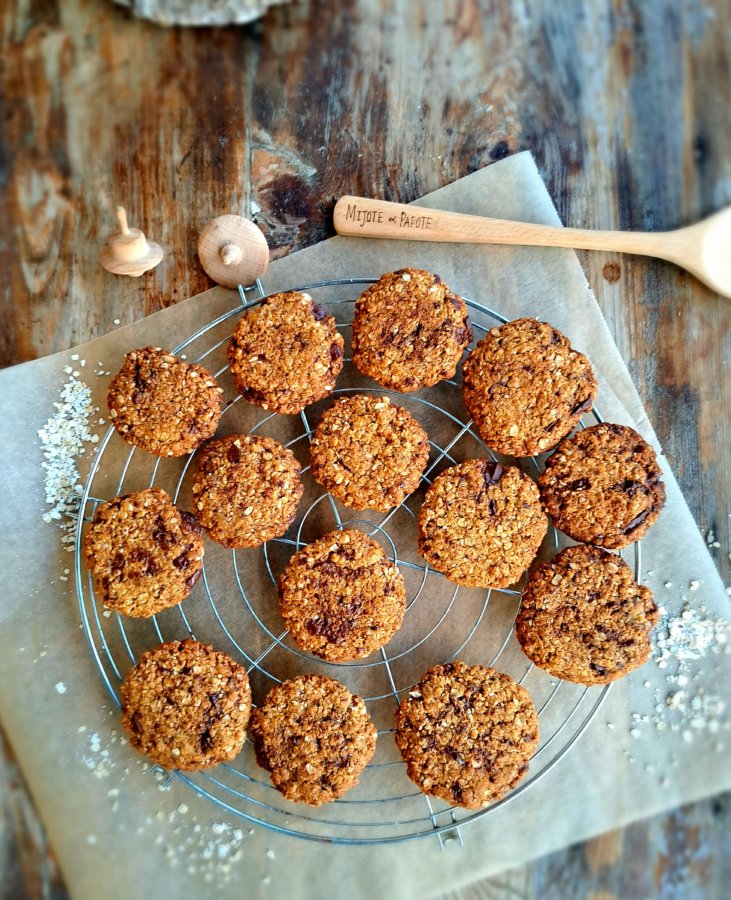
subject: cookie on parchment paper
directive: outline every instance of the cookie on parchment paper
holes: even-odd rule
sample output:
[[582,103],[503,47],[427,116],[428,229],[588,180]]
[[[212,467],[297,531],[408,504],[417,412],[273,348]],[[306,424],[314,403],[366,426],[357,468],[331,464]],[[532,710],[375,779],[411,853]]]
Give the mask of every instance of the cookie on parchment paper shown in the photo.
[[386,511],[400,504],[418,486],[429,457],[428,435],[407,410],[390,402],[386,396],[357,394],[336,399],[323,415],[315,431],[311,445],[312,476],[348,508]]
[[307,406],[326,396],[332,391],[343,364],[344,339],[337,331],[335,318],[307,294],[292,291],[271,295],[259,305],[246,311],[236,326],[228,347],[229,364],[238,390],[246,400],[266,410],[287,414],[298,414]]
[[200,527],[195,516],[176,507],[167,493],[158,487],[115,498],[99,506],[85,535],[83,544],[85,560],[91,573],[95,591],[106,607],[132,617],[149,617],[181,602],[188,596],[201,574],[204,546]]
[[198,465],[192,487],[197,516],[210,538],[228,548],[252,548],[284,534],[294,518],[304,489],[300,478],[301,468],[293,453],[271,437],[255,435],[231,435],[208,443],[198,455]]
[[360,372],[393,391],[408,392],[431,386],[443,379],[452,378],[464,351],[472,340],[465,302],[450,291],[439,276],[420,269],[406,268],[384,275],[357,299],[352,326],[353,362]]
[[140,661],[128,674],[121,685],[122,725],[134,747],[165,768],[187,770],[203,769],[234,758],[243,747],[251,710],[251,693],[245,668],[223,653],[206,644],[189,639],[164,643],[143,655]]
[[275,686],[252,716],[251,731],[258,764],[270,773],[273,784],[287,799],[316,806],[336,799],[357,784],[360,775],[375,752],[377,731],[370,719],[364,701],[336,680],[320,675],[306,674]]
[[407,774],[423,792],[462,807],[478,809],[500,799],[525,776],[530,759],[538,745],[538,716],[528,691],[505,674],[480,666],[472,666],[456,661],[429,670],[402,701],[396,714],[396,744],[407,766]]
[[530,318],[522,318],[490,330],[472,351],[463,365],[464,403],[479,433],[488,446],[497,452],[516,457],[532,456],[550,450],[577,425],[583,414],[591,410],[598,386],[587,357],[572,348],[565,336],[550,325]]
[[622,677],[646,662],[650,653],[650,632],[659,619],[651,589],[635,583],[630,567],[618,556],[587,544],[568,547],[532,573],[524,591],[516,624],[516,637],[527,656],[538,666],[558,678],[587,685],[604,684]]
[[472,459],[447,469],[438,476],[428,490],[419,514],[419,551],[431,566],[455,583],[469,587],[506,587],[517,581],[534,558],[546,533],[548,524],[541,507],[538,489],[532,480],[515,467],[505,467],[489,459]]
[[634,429],[622,425],[603,423],[583,429],[573,437],[563,441],[547,461],[545,470],[539,479],[541,498],[548,514],[559,529],[575,540],[617,550],[640,539],[657,519],[665,503],[665,489],[654,450]]
[[390,641],[402,622],[406,606],[405,584],[399,570],[387,557],[377,542],[358,530],[347,529],[342,531],[333,531],[294,554],[281,577],[279,584],[280,610],[293,639],[300,648],[330,662],[340,662],[364,658]]
[[180,359],[160,348],[146,347],[128,352],[120,371],[111,381],[108,394],[110,416],[116,430],[125,441],[157,456],[166,457],[187,455],[215,433],[221,414],[221,399],[222,391],[211,374],[201,366]]

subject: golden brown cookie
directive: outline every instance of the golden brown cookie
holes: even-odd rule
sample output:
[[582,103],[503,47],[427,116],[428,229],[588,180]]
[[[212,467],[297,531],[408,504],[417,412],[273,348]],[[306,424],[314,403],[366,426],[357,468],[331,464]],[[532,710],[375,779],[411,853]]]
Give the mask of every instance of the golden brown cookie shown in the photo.
[[604,684],[624,676],[646,662],[650,653],[650,632],[659,618],[650,588],[635,583],[630,569],[620,557],[595,547],[579,545],[567,548],[532,573],[523,594],[520,612],[516,622],[516,637],[527,656],[538,666],[558,678],[587,685]]
[[211,374],[201,366],[186,362],[159,348],[146,347],[129,352],[120,371],[111,381],[108,394],[108,404],[112,421],[117,431],[125,441],[157,456],[163,457],[184,455],[195,449],[215,432],[221,415],[221,389]]
[[436,478],[426,494],[419,516],[419,552],[434,568],[455,583],[470,587],[506,587],[517,581],[534,558],[547,531],[547,521],[541,507],[538,489],[531,479],[515,467],[505,467],[488,459],[472,459],[447,469]]
[[407,774],[423,792],[462,807],[477,809],[500,799],[523,778],[528,769],[528,764],[538,745],[538,716],[528,691],[506,675],[481,666],[472,666],[456,661],[429,670],[401,703],[396,714],[396,743],[407,766]]
[[546,463],[546,469],[539,479],[542,500],[546,510],[558,528],[577,541],[618,549],[640,539],[657,519],[665,503],[665,488],[653,448],[634,430],[626,426],[604,423],[581,430],[573,438],[563,441]]
[[205,644],[189,640],[163,643],[143,655],[140,661],[128,674],[121,685],[122,725],[134,747],[165,768],[185,770],[203,769],[234,758],[244,745],[251,708],[251,694],[246,670],[227,655]]
[[336,799],[357,784],[361,773],[375,752],[377,731],[370,719],[364,701],[340,683],[325,676],[310,674],[299,676],[274,687],[252,717],[251,729],[258,765],[270,772],[273,785],[288,799],[317,806]]
[[292,291],[276,294],[265,299],[262,304],[245,312],[236,327],[229,344],[228,355],[230,365],[238,390],[246,400],[264,409],[280,413],[297,414],[310,404],[326,396],[332,391],[343,364],[344,339],[337,331],[335,319],[307,294]]
[[204,548],[201,529],[194,515],[176,507],[166,492],[158,487],[115,498],[99,506],[84,537],[84,558],[92,576],[95,591],[106,607],[132,617],[148,617],[183,601],[190,593],[201,573]]
[[199,455],[199,462],[192,487],[198,519],[210,537],[227,548],[255,547],[284,534],[294,518],[304,488],[300,479],[301,468],[293,453],[271,438],[257,435],[233,435],[207,443]]
[[293,555],[279,581],[280,610],[294,640],[300,648],[332,663],[363,658],[386,644],[400,627],[406,607],[405,587],[402,576],[377,542],[360,531],[350,529],[331,532]]
[[409,392],[433,385],[443,379],[453,377],[463,353],[473,338],[464,301],[452,293],[439,276],[420,269],[406,268],[384,275],[356,300],[352,331],[353,362],[361,373],[396,391]]
[[314,478],[346,506],[352,509],[370,509],[386,511],[399,504],[417,488],[428,460],[429,450],[428,436],[408,411],[392,403],[385,397],[357,394],[336,400],[325,412],[315,431],[311,445],[311,472]]
[[550,325],[530,318],[522,318],[490,330],[469,355],[463,366],[464,403],[483,440],[495,451],[517,457],[527,457],[550,450],[577,425],[582,415],[591,410],[598,385],[585,355],[572,349],[567,339]]

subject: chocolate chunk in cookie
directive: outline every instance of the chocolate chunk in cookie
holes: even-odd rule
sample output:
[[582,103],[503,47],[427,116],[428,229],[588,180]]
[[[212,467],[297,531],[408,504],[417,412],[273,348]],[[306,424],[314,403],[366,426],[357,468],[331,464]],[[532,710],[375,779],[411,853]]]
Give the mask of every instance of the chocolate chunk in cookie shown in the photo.
[[500,799],[523,778],[528,769],[528,764],[538,745],[538,715],[527,690],[506,675],[481,666],[472,666],[456,661],[429,670],[401,702],[396,715],[396,743],[407,766],[408,775],[422,791],[462,807],[477,809]]
[[251,708],[251,694],[246,670],[229,657],[208,645],[191,640],[167,642],[144,654],[140,661],[128,674],[121,685],[122,725],[129,737],[131,745],[165,768],[185,770],[203,769],[234,758],[244,745]]
[[352,331],[353,362],[362,374],[369,376],[387,388],[403,392],[409,392],[433,385],[443,379],[453,377],[463,353],[472,339],[465,302],[452,293],[440,277],[423,270],[407,268],[384,275],[356,300]]
[[299,676],[274,687],[252,717],[251,730],[258,764],[271,773],[272,783],[287,799],[316,806],[336,799],[357,784],[360,775],[375,752],[377,732],[368,715],[365,703],[339,682],[324,676],[310,674]]
[[91,573],[95,591],[106,607],[132,617],[149,617],[181,602],[189,595],[201,573],[204,548],[200,527],[195,516],[176,507],[166,492],[158,488],[149,489],[116,498],[99,506],[84,537],[84,556]]
[[447,469],[436,478],[426,494],[419,516],[419,552],[434,568],[458,584],[470,587],[506,587],[518,580],[535,556],[547,530],[547,520],[541,508],[538,489],[532,480],[515,467],[505,467],[488,459],[472,459]]
[[221,389],[211,374],[201,366],[186,362],[159,348],[147,347],[127,353],[121,370],[111,381],[108,394],[108,404],[112,421],[117,431],[126,442],[157,456],[164,457],[185,455],[195,449],[215,432],[221,415]]
[[265,299],[262,304],[245,312],[235,329],[228,347],[229,362],[238,390],[246,400],[264,409],[287,414],[298,414],[308,405],[326,396],[332,391],[343,364],[344,340],[337,330],[335,319],[306,294],[293,291],[273,295]]
[[300,477],[301,469],[293,453],[271,438],[257,435],[232,435],[208,443],[198,456],[199,462],[192,488],[197,515],[201,524],[212,539],[229,548],[255,547],[284,534],[294,518],[303,489]]
[[399,504],[417,488],[428,460],[429,448],[428,436],[407,410],[391,403],[387,397],[358,394],[336,400],[325,412],[315,431],[311,446],[312,476],[346,506],[352,509],[371,509],[385,511]]
[[550,450],[577,425],[583,414],[591,410],[598,385],[587,358],[571,348],[567,339],[550,325],[530,318],[522,318],[492,329],[470,354],[463,367],[465,405],[484,441],[497,452],[518,457],[530,456]]
[[622,677],[646,662],[650,653],[650,631],[657,622],[658,614],[650,589],[635,582],[630,569],[620,557],[595,547],[580,544],[563,550],[549,562],[538,567],[531,575],[523,595],[520,612],[516,624],[516,636],[527,656],[538,666],[557,678],[588,685],[603,684]]
[[604,423],[581,430],[573,438],[564,440],[547,461],[545,471],[539,479],[542,500],[548,513],[558,528],[575,540],[615,549],[623,547],[641,538],[658,518],[665,501],[665,488],[653,448],[634,430],[626,426]]
[[378,543],[358,530],[332,531],[293,555],[280,579],[279,588],[281,613],[294,640],[300,648],[332,663],[363,658],[386,644],[400,627],[406,607],[405,588],[402,576]]

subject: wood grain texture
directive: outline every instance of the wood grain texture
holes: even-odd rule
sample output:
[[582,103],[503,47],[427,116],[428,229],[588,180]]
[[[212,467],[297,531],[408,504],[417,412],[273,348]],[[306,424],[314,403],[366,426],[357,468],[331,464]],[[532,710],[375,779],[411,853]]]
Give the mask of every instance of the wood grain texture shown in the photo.
[[[199,230],[211,217],[225,213],[254,214],[275,258],[329,236],[331,210],[338,196],[348,193],[406,202],[519,150],[531,150],[566,225],[583,228],[667,230],[691,223],[731,202],[731,5],[725,0],[586,0],[578,4],[539,0],[451,0],[418,4],[405,0],[305,0],[276,8],[256,25],[222,30],[167,30],[136,20],[104,0],[13,0],[0,6],[0,316],[0,363],[9,364],[66,348],[209,287],[194,252]],[[731,305],[673,266],[652,260],[582,252],[580,259],[702,531],[713,528],[721,547],[712,549],[726,584],[731,583],[728,557],[731,502]],[[729,827],[727,796],[632,826],[624,832],[619,859],[599,866],[603,851],[575,847],[453,896],[467,897],[708,896],[729,879],[729,854],[721,839]],[[0,897],[57,897],[58,882],[40,837],[25,869],[16,863],[26,827],[15,806],[5,803],[1,820],[3,864]],[[117,204],[167,252],[160,267],[136,280],[116,278],[98,268],[98,253],[114,225],[113,210]],[[13,778],[6,766],[0,785],[4,799]]]

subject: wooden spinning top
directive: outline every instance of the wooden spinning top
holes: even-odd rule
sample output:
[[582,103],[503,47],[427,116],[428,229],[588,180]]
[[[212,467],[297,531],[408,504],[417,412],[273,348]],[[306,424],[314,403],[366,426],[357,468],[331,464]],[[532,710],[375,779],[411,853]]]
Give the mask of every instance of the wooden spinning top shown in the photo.
[[100,263],[107,270],[113,273],[137,277],[158,265],[164,256],[162,246],[147,240],[145,235],[140,229],[128,227],[125,209],[119,205],[116,209],[116,215],[120,225],[120,231],[111,235],[100,256]]
[[198,243],[198,254],[203,268],[208,276],[220,285],[227,288],[235,288],[240,284],[246,286],[250,285],[266,271],[269,261],[269,251],[267,241],[258,227],[250,221],[238,215],[223,215],[210,221],[201,232]]

